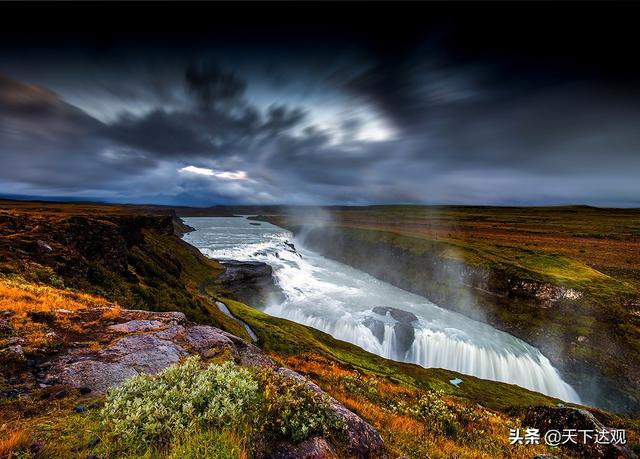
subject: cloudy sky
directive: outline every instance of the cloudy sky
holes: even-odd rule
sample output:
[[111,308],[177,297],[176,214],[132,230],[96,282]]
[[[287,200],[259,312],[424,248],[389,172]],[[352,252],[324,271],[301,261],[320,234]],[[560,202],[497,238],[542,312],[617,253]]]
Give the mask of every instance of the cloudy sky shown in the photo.
[[640,206],[640,73],[637,62],[637,27],[629,4],[403,4],[244,4],[236,4],[155,5],[153,13],[122,5],[41,6],[36,19],[22,6],[1,7],[14,18],[0,34],[0,195],[197,205],[230,204],[367,204],[371,203],[548,204],[578,203],[612,206]]

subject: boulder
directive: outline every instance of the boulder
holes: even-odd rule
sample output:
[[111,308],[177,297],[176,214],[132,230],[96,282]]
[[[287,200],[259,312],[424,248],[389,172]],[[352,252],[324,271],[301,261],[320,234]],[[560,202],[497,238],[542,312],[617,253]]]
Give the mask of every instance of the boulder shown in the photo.
[[108,330],[121,333],[125,333],[140,332],[156,330],[167,326],[165,322],[154,320],[134,320],[123,323],[109,326]]
[[373,307],[373,312],[380,315],[385,316],[388,314],[399,323],[409,324],[414,321],[416,321],[419,319],[413,313],[399,309],[391,307],[378,307]]
[[122,364],[132,367],[139,372],[150,373],[154,374],[162,370],[168,366],[179,362],[180,358],[186,356],[187,352],[179,345],[171,341],[162,339],[150,334],[138,334],[136,335],[130,335],[120,339],[116,343],[104,350],[99,352],[99,356],[105,360]]
[[91,392],[100,394],[105,392],[110,388],[119,385],[127,379],[138,374],[136,370],[130,366],[115,362],[113,363],[94,360],[85,360],[64,365],[53,369],[50,374],[64,384],[77,388],[86,388],[91,389]]
[[412,325],[404,323],[396,323],[394,326],[394,339],[393,348],[397,351],[400,356],[405,355],[412,345],[414,341],[415,337],[415,331]]
[[294,443],[283,441],[277,442],[269,451],[257,456],[261,458],[282,459],[320,459],[337,457],[336,450],[327,440],[320,436],[313,436],[299,443]]
[[210,326],[193,326],[185,329],[179,335],[193,350],[205,356],[213,355],[218,349],[225,347],[233,350],[233,343],[229,338],[222,334],[220,330]]
[[363,325],[370,329],[374,336],[375,336],[381,345],[383,341],[385,332],[384,325],[383,321],[369,317],[368,317],[363,321]]
[[184,313],[175,311],[165,312],[157,312],[142,310],[129,310],[123,309],[119,311],[119,316],[118,318],[124,321],[143,320],[150,320],[161,321],[171,325],[182,324],[186,323],[186,317]]
[[[413,313],[392,307],[374,307],[373,312],[379,315],[385,316],[389,315],[397,322],[394,326],[394,340],[393,347],[399,355],[405,355],[412,345],[415,338],[415,330],[411,322],[419,320]],[[378,324],[370,323],[378,329],[385,326],[382,323]],[[372,321],[376,321],[376,319],[369,319]],[[382,344],[382,340],[379,337],[379,340]]]
[[[384,445],[383,439],[377,431],[368,423],[348,409],[334,398],[329,396],[331,409],[335,415],[341,418],[345,421],[347,428],[346,434],[347,451],[350,456],[365,458],[375,456],[383,451]],[[278,372],[286,377],[294,379],[303,383],[312,390],[323,395],[326,394],[321,388],[298,373],[294,371],[284,368],[279,368]]]
[[[549,430],[557,430],[561,432],[565,429],[596,431],[609,430],[588,411],[581,409],[566,407],[535,406],[528,409],[523,420],[523,426],[540,429],[541,437]],[[617,444],[601,444],[594,441],[583,442],[579,436],[577,443],[567,442],[564,447],[571,450],[581,456],[591,458],[617,458],[634,459],[638,457],[625,445]]]

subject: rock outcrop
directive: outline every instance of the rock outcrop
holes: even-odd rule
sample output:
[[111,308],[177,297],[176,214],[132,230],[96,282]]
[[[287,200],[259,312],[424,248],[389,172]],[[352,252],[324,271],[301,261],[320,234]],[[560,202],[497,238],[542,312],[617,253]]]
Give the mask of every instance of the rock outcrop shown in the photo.
[[[611,458],[638,459],[636,455],[626,445],[612,439],[614,429],[605,427],[593,414],[585,410],[566,407],[535,406],[528,409],[523,420],[523,425],[539,429],[541,436],[551,430],[562,432],[572,428],[576,434],[575,441],[567,441],[563,446],[582,457],[589,458]],[[595,437],[600,431],[604,436],[601,441],[596,441]],[[585,439],[584,435],[579,431],[585,431],[594,438]]]
[[272,267],[263,262],[251,261],[225,261],[222,264],[226,270],[218,277],[217,282],[222,288],[228,296],[255,307],[263,306],[269,300],[280,302],[284,300],[283,294],[279,287],[275,284]]
[[[256,346],[213,326],[195,324],[187,321],[184,314],[177,312],[154,312],[113,308],[91,308],[72,312],[61,310],[53,314],[64,316],[66,323],[91,324],[91,327],[82,326],[83,334],[74,336],[74,342],[69,346],[64,346],[52,355],[43,355],[29,367],[24,362],[24,357],[13,359],[22,364],[22,376],[15,379],[21,383],[20,393],[42,389],[49,390],[59,386],[80,389],[81,393],[101,394],[140,373],[154,374],[190,355],[196,354],[209,358],[224,354],[231,356],[239,365],[255,367],[270,367],[287,377],[303,382],[313,391],[324,393],[320,388],[299,374],[286,368],[280,368]],[[345,421],[347,428],[346,448],[349,455],[355,457],[379,457],[385,445],[375,429],[336,400],[330,397],[330,405],[333,412]],[[336,449],[330,439],[315,436],[297,444],[285,441],[277,441],[268,447],[268,457],[291,458],[314,458],[335,457]],[[0,349],[0,353],[15,355],[21,354],[20,345]],[[63,329],[58,331],[60,341],[65,338]]]
[[[402,354],[406,353],[411,347],[415,338],[415,330],[412,322],[419,320],[413,313],[392,307],[374,307],[372,311],[381,316],[385,316],[389,315],[395,322],[394,327],[394,336],[395,342],[392,346]],[[384,340],[385,328],[383,322],[373,317],[369,317],[364,320],[363,324],[370,329],[381,344]]]

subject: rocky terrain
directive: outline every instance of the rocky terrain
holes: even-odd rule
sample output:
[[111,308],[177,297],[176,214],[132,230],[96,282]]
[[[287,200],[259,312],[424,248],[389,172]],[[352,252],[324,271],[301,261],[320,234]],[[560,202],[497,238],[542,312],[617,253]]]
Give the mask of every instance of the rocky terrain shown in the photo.
[[283,293],[275,283],[273,277],[272,268],[265,263],[252,261],[225,261],[221,263],[224,268],[224,272],[215,280],[222,294],[233,297],[245,303],[258,307],[264,306],[267,300],[276,301],[281,301],[283,298]]
[[[303,382],[314,391],[325,394],[320,388],[292,370],[280,367],[257,347],[231,334],[217,328],[188,322],[184,314],[179,312],[154,312],[104,307],[82,309],[74,311],[59,309],[35,320],[47,320],[51,327],[54,341],[48,345],[57,350],[50,354],[44,354],[33,360],[25,358],[19,338],[0,350],[3,377],[16,382],[4,391],[25,394],[45,388],[50,394],[74,388],[84,394],[101,395],[139,373],[155,374],[190,355],[197,354],[207,359],[226,354],[242,367],[271,367],[285,376]],[[384,445],[382,439],[373,427],[331,397],[331,408],[347,425],[347,450],[350,455],[361,457],[374,457],[382,454]],[[267,447],[270,457],[290,458],[325,457],[336,452],[336,447],[330,439],[315,436],[297,444],[281,441]]]

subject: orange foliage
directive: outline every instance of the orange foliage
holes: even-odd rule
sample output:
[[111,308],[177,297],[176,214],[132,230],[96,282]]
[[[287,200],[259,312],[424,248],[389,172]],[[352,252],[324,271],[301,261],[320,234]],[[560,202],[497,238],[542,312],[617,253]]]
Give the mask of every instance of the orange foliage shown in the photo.
[[28,433],[24,430],[15,430],[8,433],[5,438],[0,439],[0,459],[11,458],[14,452],[27,448],[29,444],[29,437]]
[[42,312],[50,312],[62,309],[70,311],[74,311],[85,308],[89,306],[96,307],[103,307],[111,305],[105,299],[87,294],[31,284],[16,284],[0,281],[0,310],[9,310],[17,313],[41,311]]
[[23,338],[27,346],[40,347],[49,345],[55,337],[45,321],[33,321],[33,313],[51,314],[51,318],[60,326],[71,332],[81,332],[82,325],[87,327],[87,323],[81,324],[70,319],[79,311],[87,308],[102,307],[109,308],[104,311],[113,311],[117,314],[120,306],[114,305],[103,298],[73,291],[26,283],[19,283],[0,279],[0,311],[9,311],[10,313],[5,319],[9,321],[13,330],[12,334]]
[[[430,421],[422,421],[413,416],[390,409],[387,402],[416,400],[423,393],[418,389],[391,382],[383,378],[368,375],[319,355],[308,354],[284,357],[272,355],[274,360],[309,377],[349,409],[368,421],[384,438],[391,457],[402,456],[444,458],[469,458],[488,459],[496,457],[507,457],[521,459],[528,459],[537,453],[548,452],[543,445],[527,446],[510,445],[508,439],[508,428],[520,426],[520,420],[504,414],[478,408],[444,395],[439,397],[454,413],[466,406],[466,410],[481,410],[482,418],[459,427],[463,430],[457,436],[449,437],[436,430]],[[344,382],[350,382],[356,385],[350,386]]]

